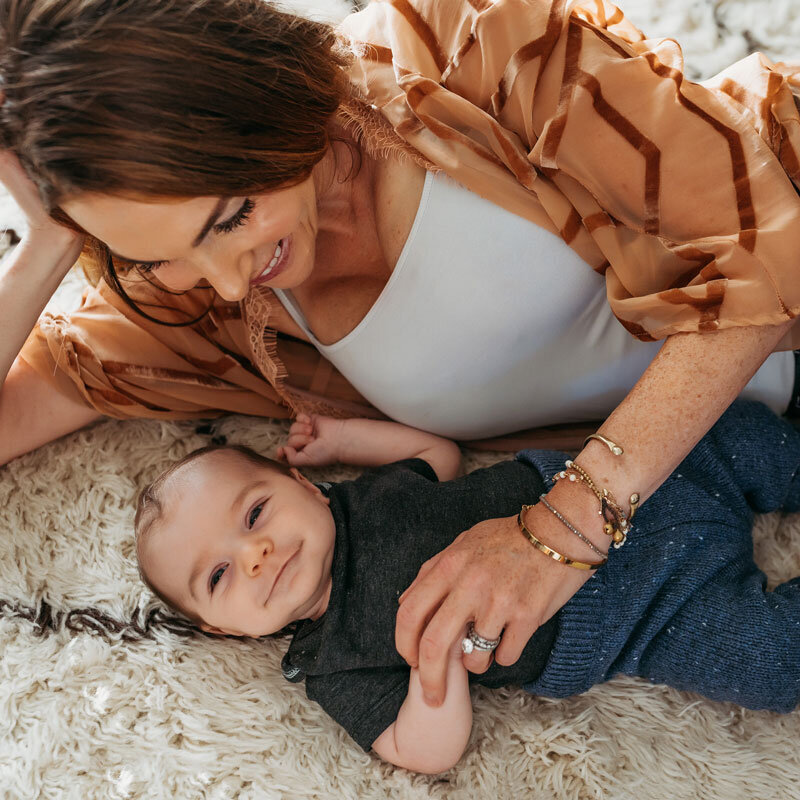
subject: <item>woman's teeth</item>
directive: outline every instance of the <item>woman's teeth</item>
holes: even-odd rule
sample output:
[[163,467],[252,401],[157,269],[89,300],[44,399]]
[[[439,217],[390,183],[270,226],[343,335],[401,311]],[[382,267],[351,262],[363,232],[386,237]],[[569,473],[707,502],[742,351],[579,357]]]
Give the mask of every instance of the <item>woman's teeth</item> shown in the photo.
[[280,242],[276,246],[273,257],[268,265],[268,269],[271,269],[278,263],[282,250]]
[[269,278],[272,271],[279,263],[285,246],[284,240],[280,240],[277,244],[274,251],[273,256],[265,268],[256,280],[262,281],[263,280]]

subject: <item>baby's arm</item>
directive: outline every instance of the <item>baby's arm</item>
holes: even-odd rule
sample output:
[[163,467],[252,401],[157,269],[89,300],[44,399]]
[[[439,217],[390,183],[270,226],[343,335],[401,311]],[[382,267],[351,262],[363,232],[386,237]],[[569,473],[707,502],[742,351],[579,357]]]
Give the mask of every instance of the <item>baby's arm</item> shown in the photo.
[[458,646],[451,651],[448,667],[445,699],[441,706],[431,707],[424,701],[418,669],[412,668],[410,677],[408,694],[398,714],[397,720],[384,731],[373,744],[373,750],[384,760],[412,771],[431,774],[443,772],[454,766],[462,756],[470,736],[472,721],[472,710],[468,680],[468,673],[461,660],[460,640]]
[[461,453],[455,442],[395,422],[355,418],[343,420],[317,415],[300,414],[290,428],[287,445],[279,448],[277,455],[294,467],[321,466],[334,463],[340,463],[364,466],[378,466],[416,456],[428,462],[442,481],[449,480],[459,475],[461,464]]

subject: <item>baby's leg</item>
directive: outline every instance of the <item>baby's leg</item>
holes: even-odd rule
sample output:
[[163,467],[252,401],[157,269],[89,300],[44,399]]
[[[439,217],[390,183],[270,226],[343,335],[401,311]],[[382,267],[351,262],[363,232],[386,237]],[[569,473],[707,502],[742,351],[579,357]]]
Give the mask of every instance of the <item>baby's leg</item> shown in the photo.
[[[800,511],[800,433],[758,403],[736,402],[667,482],[667,488],[642,507],[641,527],[632,532],[630,553],[627,544],[610,563],[611,597],[627,598],[639,620],[626,630],[621,608],[612,610],[606,632],[620,630],[625,642],[606,676],[620,672],[699,692],[713,699],[734,701],[747,707],[789,711],[800,702],[800,577],[767,592],[765,577],[753,561],[752,511]],[[637,581],[627,576],[642,572]],[[630,602],[641,594],[641,602]]]
[[681,466],[697,485],[705,485],[710,495],[718,502],[726,503],[731,510],[744,510],[744,504],[754,511],[764,513],[779,510],[794,512],[800,510],[800,433],[785,420],[777,417],[760,403],[737,400]]
[[769,592],[765,591],[765,575],[751,562],[744,559],[727,565],[682,605],[638,657],[638,665],[629,664],[625,671],[677,688],[698,692],[711,699],[734,702],[749,708],[788,712],[800,704],[800,578],[796,578]]

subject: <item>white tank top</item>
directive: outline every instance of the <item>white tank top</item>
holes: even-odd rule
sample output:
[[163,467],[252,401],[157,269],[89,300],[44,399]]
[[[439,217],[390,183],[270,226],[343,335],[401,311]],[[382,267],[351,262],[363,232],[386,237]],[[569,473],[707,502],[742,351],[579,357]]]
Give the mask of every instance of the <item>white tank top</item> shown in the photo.
[[[318,343],[289,291],[273,290],[313,344],[374,406],[398,422],[457,439],[483,438],[543,425],[601,419],[608,415],[629,391],[662,345],[637,341],[615,319],[606,300],[605,283],[560,237],[479,197],[443,175],[428,173],[414,223],[391,277],[371,309],[353,331],[332,345]],[[746,395],[762,400],[781,414],[790,400],[794,369],[791,352],[771,355],[748,386]]]

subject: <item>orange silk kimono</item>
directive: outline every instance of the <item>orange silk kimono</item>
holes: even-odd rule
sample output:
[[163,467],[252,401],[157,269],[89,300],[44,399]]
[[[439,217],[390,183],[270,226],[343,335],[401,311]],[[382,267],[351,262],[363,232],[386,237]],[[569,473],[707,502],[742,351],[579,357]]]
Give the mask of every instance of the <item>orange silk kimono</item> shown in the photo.
[[[684,79],[681,52],[674,40],[646,40],[613,4],[584,0],[570,6],[559,0],[375,0],[365,10],[347,18],[340,27],[343,42],[355,55],[349,72],[358,100],[346,103],[339,114],[374,154],[391,147],[448,174],[483,197],[562,236],[593,269],[605,275],[612,311],[631,334],[647,341],[683,331],[712,331],[733,326],[777,324],[800,313],[800,65],[773,64],[757,53],[701,85]],[[62,391],[113,417],[187,418],[230,411],[283,418],[301,409],[348,415],[375,415],[375,411],[309,343],[268,290],[254,290],[239,304],[225,303],[206,289],[170,296],[141,281],[129,291],[136,301],[177,308],[173,320],[213,305],[213,310],[193,328],[168,328],[143,320],[102,282],[87,291],[81,309],[67,317],[44,316],[26,344],[21,357]]]

